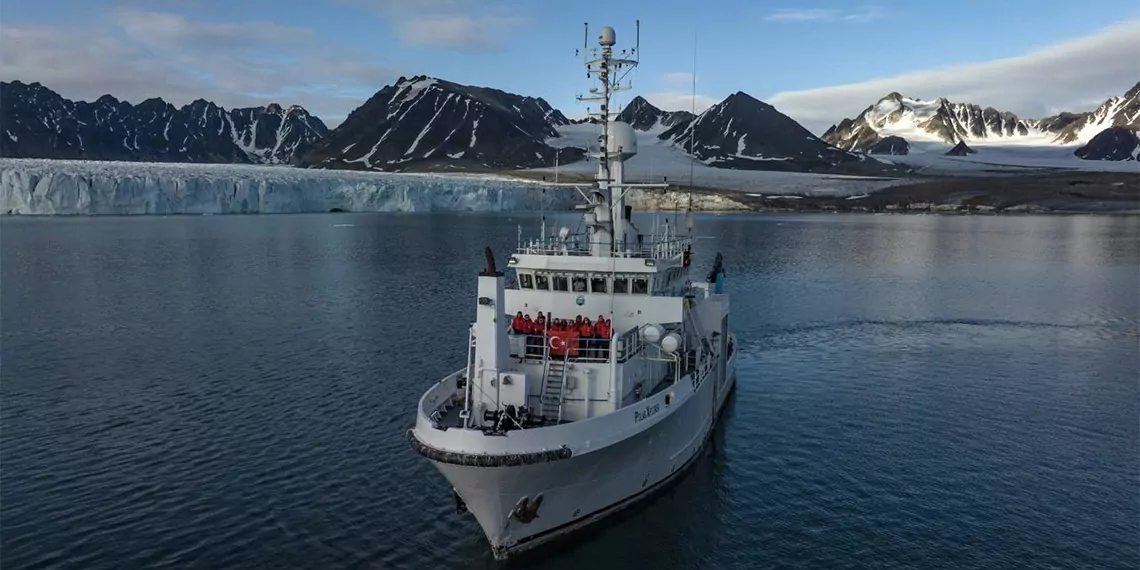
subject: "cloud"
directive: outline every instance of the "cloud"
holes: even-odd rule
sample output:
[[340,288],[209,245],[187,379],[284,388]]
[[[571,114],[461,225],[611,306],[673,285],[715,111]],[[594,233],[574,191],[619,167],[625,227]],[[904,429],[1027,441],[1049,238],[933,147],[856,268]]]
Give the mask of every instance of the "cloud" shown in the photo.
[[839,11],[831,9],[778,9],[764,18],[770,21],[791,22],[820,21],[834,21],[839,15]]
[[374,62],[376,57],[319,37],[311,30],[264,22],[217,23],[193,20],[175,13],[120,9],[97,21],[86,22],[83,27],[0,25],[0,79],[41,83],[68,98],[90,100],[107,93],[134,103],[150,97],[160,97],[178,106],[202,97],[225,107],[263,105],[275,101],[285,104],[299,103],[329,123],[338,123],[365,98],[400,75],[397,69]]
[[658,78],[658,82],[662,85],[668,88],[675,88],[691,87],[695,78],[691,72],[668,72],[661,74]]
[[765,100],[818,134],[844,117],[853,117],[891,91],[923,99],[947,98],[956,102],[967,102],[1009,111],[1024,117],[1042,117],[1066,110],[1077,112],[1091,109],[1109,97],[1121,94],[1140,79],[1140,69],[1136,54],[1140,52],[1140,19],[1118,24],[1085,37],[1066,41],[1016,57],[904,73],[896,76],[843,85],[798,91],[776,93]]
[[272,45],[298,41],[307,42],[316,38],[315,34],[309,29],[286,26],[270,22],[259,22],[227,23],[194,21],[176,13],[146,11],[138,9],[121,8],[114,11],[114,18],[119,27],[130,39],[153,48],[166,49],[188,47],[194,49],[209,48],[214,50],[259,49]]
[[484,1],[477,4],[471,0],[337,0],[342,3],[365,7],[373,10],[387,20],[401,41],[406,45],[414,47],[434,47],[464,52],[480,52],[501,50],[515,28],[531,24],[533,20],[500,1]]
[[521,17],[496,17],[490,16],[475,18],[463,15],[434,16],[428,15],[400,21],[396,25],[397,34],[406,45],[417,47],[439,47],[461,51],[487,51],[496,50],[502,47],[502,39],[509,36],[509,31],[515,27],[529,23],[529,19]]
[[[668,111],[673,111],[682,110],[691,112],[694,108],[694,97],[692,93],[676,92],[659,92],[657,93],[650,93],[643,95],[645,99],[658,108]],[[706,95],[697,94],[695,98],[695,105],[696,113],[701,113],[709,107],[719,102],[718,100]]]
[[768,21],[779,22],[826,22],[843,21],[864,23],[877,20],[886,16],[886,12],[879,6],[870,5],[861,7],[855,11],[847,12],[837,9],[806,8],[793,8],[777,9],[763,19]]

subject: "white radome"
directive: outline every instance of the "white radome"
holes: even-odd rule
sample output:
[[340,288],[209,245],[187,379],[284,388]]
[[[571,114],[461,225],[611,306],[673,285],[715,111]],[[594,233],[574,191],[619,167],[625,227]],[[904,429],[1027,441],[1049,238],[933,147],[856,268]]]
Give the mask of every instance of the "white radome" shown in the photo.
[[609,149],[611,156],[616,155],[620,156],[622,160],[630,159],[638,153],[637,138],[637,133],[628,123],[622,122],[611,122],[608,127],[607,148]]
[[612,46],[616,44],[616,32],[611,26],[603,26],[599,33],[599,44],[602,46]]
[[656,344],[662,339],[663,331],[660,325],[652,324],[644,327],[641,331],[642,339],[646,342],[652,344]]

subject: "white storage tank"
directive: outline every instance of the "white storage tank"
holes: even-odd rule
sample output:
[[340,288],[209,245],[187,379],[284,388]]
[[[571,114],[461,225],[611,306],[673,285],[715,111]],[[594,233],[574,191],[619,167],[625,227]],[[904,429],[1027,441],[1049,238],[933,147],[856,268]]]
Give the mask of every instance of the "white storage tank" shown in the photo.
[[619,155],[622,160],[627,159],[637,154],[637,141],[636,132],[628,123],[615,121],[608,124],[608,135],[607,148],[611,156]]
[[661,348],[665,353],[672,354],[680,347],[680,337],[675,333],[670,333],[662,338],[660,344]]

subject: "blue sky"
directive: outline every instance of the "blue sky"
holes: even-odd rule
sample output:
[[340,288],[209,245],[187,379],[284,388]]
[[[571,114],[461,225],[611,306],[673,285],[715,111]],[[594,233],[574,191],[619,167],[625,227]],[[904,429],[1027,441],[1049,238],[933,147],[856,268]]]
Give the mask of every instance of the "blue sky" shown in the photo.
[[893,90],[923,98],[946,96],[1034,116],[1062,109],[1084,110],[1140,81],[1140,5],[1134,0],[1099,0],[1093,10],[1087,2],[1028,0],[936,2],[883,2],[706,0],[702,2],[564,2],[529,0],[328,0],[324,1],[200,0],[47,1],[7,0],[0,7],[0,80],[39,81],[71,98],[91,99],[107,92],[134,102],[156,95],[180,105],[200,96],[227,106],[297,102],[334,124],[379,88],[402,75],[424,74],[542,97],[571,116],[584,112],[573,96],[589,86],[573,51],[583,43],[583,22],[617,27],[620,45],[633,46],[635,19],[642,19],[642,67],[635,73],[633,91],[666,108],[689,108],[695,40],[697,63],[697,107],[704,107],[738,90],[770,102],[817,132]]

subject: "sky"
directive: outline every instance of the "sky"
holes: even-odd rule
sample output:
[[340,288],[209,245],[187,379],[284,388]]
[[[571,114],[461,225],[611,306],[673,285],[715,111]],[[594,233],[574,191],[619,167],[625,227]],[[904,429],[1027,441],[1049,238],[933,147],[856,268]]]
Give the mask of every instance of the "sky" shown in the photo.
[[621,104],[638,94],[664,109],[702,110],[739,90],[772,104],[817,134],[844,117],[853,117],[891,90],[922,99],[944,98],[1007,110],[1028,118],[1089,109],[1140,81],[1140,3],[1135,0],[1017,0],[956,2],[799,0],[610,1],[490,0],[6,0],[0,3],[0,80],[37,81],[71,99],[93,100],[106,92],[133,103],[157,96],[179,106],[201,97],[228,108],[278,103],[302,105],[332,126],[381,88],[403,76],[424,75],[544,98],[569,116],[583,116],[587,107],[574,99],[591,86],[574,50],[583,46],[585,21],[590,23],[592,39],[602,24],[616,28],[620,47],[634,47],[636,20],[641,19],[641,65],[629,76],[634,86],[616,101]]

